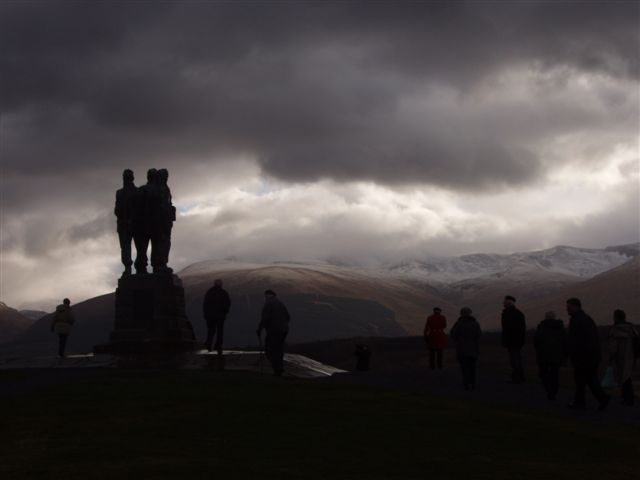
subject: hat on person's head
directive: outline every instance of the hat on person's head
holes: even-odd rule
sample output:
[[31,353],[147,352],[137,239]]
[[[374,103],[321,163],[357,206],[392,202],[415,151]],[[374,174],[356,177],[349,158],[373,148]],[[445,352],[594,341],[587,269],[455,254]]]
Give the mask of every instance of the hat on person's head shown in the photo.
[[516,301],[516,300],[513,296],[509,295],[507,295],[506,297],[505,295],[505,300],[507,300],[515,303]]
[[265,289],[264,295],[275,296],[276,296],[276,294],[273,290],[269,289],[267,289],[266,291]]
[[556,319],[556,315],[554,311],[550,310],[552,311],[547,311],[545,314],[545,319],[550,320],[554,320]]
[[463,307],[460,311],[460,315],[463,316],[469,316],[472,314],[472,310],[468,307]]

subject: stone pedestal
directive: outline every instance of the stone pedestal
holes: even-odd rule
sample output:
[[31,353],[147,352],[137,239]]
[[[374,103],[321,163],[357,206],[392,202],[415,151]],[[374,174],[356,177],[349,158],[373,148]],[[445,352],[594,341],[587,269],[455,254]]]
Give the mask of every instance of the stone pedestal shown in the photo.
[[193,328],[185,313],[185,297],[181,279],[176,274],[127,275],[119,279],[115,297],[115,320],[109,343],[95,346],[93,352],[113,354],[121,356],[136,356],[143,355],[154,364],[154,357],[161,363],[170,358],[166,354],[180,354],[194,350],[196,346]]

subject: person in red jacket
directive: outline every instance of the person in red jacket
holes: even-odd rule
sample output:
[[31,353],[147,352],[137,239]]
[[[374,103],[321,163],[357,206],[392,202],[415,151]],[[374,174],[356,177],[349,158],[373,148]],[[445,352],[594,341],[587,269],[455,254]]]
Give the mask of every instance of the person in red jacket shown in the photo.
[[435,369],[437,364],[437,369],[442,369],[443,363],[443,350],[447,344],[447,336],[445,332],[446,326],[446,317],[442,315],[442,311],[439,307],[435,307],[432,314],[427,319],[424,331],[424,335],[428,350],[429,350],[430,368]]

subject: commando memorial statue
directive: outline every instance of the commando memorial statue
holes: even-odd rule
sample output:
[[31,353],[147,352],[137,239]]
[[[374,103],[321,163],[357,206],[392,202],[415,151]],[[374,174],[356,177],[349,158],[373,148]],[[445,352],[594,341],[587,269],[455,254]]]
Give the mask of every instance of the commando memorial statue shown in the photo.
[[[168,267],[172,228],[176,218],[176,211],[168,184],[169,172],[165,169],[152,169],[147,170],[147,183],[139,187],[134,186],[134,173],[128,169],[123,172],[123,187],[116,192],[115,213],[124,272],[118,281],[115,298],[115,312],[114,327],[108,344],[94,346],[94,352],[115,354],[125,357],[145,356],[146,360],[155,358],[161,363],[173,354],[183,353],[195,349],[195,338],[192,326],[185,313],[185,297],[181,279]],[[135,262],[132,258],[132,241],[136,249]],[[148,270],[150,258],[152,273]],[[135,275],[132,271],[132,264],[135,268]]]

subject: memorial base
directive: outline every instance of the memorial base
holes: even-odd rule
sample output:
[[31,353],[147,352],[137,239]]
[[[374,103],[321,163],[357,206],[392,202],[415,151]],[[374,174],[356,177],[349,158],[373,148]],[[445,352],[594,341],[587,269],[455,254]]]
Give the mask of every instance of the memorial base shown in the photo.
[[94,354],[110,354],[119,356],[122,362],[134,364],[139,363],[149,363],[149,366],[160,366],[164,363],[180,363],[182,358],[187,358],[186,353],[196,350],[196,342],[193,328],[185,313],[185,297],[182,282],[178,276],[173,274],[147,274],[143,275],[126,275],[119,279],[115,297],[115,320],[109,343],[94,346]]

